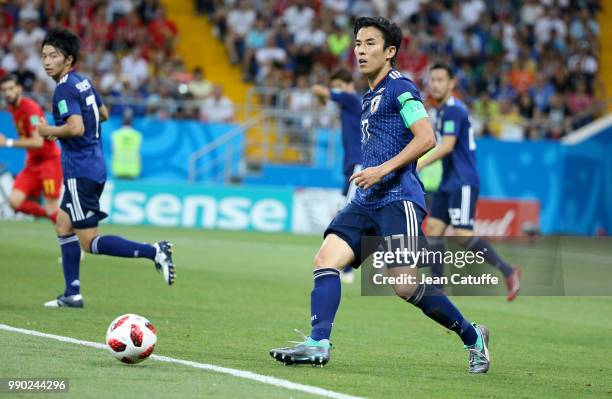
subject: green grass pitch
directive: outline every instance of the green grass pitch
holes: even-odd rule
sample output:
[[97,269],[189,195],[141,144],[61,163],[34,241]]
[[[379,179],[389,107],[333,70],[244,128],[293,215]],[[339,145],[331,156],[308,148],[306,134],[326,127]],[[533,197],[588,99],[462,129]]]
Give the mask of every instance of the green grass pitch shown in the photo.
[[[492,364],[488,375],[468,375],[466,355],[458,338],[429,320],[417,309],[392,297],[361,297],[359,285],[345,286],[332,337],[335,347],[330,364],[324,368],[286,367],[272,361],[267,350],[298,338],[293,328],[309,332],[309,303],[312,284],[311,261],[321,239],[317,237],[235,232],[183,230],[102,225],[102,231],[142,241],[169,240],[175,243],[176,285],[167,288],[149,261],[87,255],[80,272],[86,309],[45,309],[41,305],[63,291],[58,245],[50,224],[43,222],[0,222],[0,324],[103,343],[107,326],[118,314],[137,313],[149,318],[160,333],[155,354],[254,372],[347,394],[371,398],[476,398],[561,398],[612,397],[612,297],[521,297],[509,304],[504,297],[458,297],[453,299],[465,316],[490,327]],[[135,366],[124,365],[104,351],[0,330],[0,377],[61,377],[70,379],[70,397],[210,397],[303,398],[311,395],[222,374],[150,360]]]

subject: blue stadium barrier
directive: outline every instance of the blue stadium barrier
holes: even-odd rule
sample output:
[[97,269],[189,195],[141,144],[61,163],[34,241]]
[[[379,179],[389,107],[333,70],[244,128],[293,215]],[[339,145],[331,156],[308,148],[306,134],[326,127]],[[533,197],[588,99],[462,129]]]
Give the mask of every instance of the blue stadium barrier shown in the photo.
[[[478,140],[477,162],[481,177],[481,196],[495,198],[538,199],[541,205],[541,229],[542,233],[596,234],[604,232],[610,235],[612,228],[612,156],[612,126],[577,145],[565,145],[557,141],[515,142],[505,142],[484,138]],[[165,121],[143,118],[135,121],[135,127],[143,132],[145,143],[143,147],[143,176],[144,180],[175,181],[186,181],[189,156],[192,152],[232,129],[235,125],[202,124],[196,121]],[[260,174],[246,177],[245,183],[267,186],[319,187],[340,188],[343,183],[341,167],[341,146],[336,142],[338,151],[332,168],[329,167],[328,150],[331,137],[339,141],[339,136],[322,129],[316,133],[316,150],[314,156],[314,167],[287,165],[264,165]],[[0,149],[0,163],[5,164],[10,172],[15,174],[23,167],[24,151],[16,149]],[[106,156],[110,155],[109,134],[121,125],[120,119],[113,118],[104,125],[103,134]],[[6,112],[0,112],[0,131],[11,137],[16,137],[10,115]],[[236,151],[232,161],[232,169],[238,171],[242,151]],[[210,179],[214,175],[219,175],[224,165],[220,164],[217,169],[213,169],[202,180]],[[233,142],[226,144],[244,146],[244,138],[240,135],[237,143]],[[226,149],[222,146],[216,150],[222,155]],[[205,165],[211,159],[201,159],[201,165]]]
[[[188,176],[188,161],[191,154],[196,150],[226,133],[230,130],[236,128],[236,124],[223,124],[203,123],[191,120],[179,121],[160,120],[152,118],[136,118],[133,127],[143,133],[142,161],[143,165],[141,178],[152,180],[177,180],[186,181]],[[243,158],[244,137],[239,134],[236,138],[223,145],[219,146],[211,156],[200,159],[198,164],[199,168],[205,165],[216,155],[222,159],[229,145],[233,149],[231,163],[232,171],[237,175]],[[0,153],[0,162],[6,163],[9,171],[15,175],[22,168],[25,157],[25,151],[17,149],[2,149]],[[102,137],[105,157],[110,165],[111,153],[111,133],[122,126],[122,118],[112,117],[102,125]],[[14,128],[10,114],[6,112],[0,112],[0,131],[11,137],[16,137],[16,132]],[[221,176],[226,163],[222,162],[208,170],[206,175],[200,176],[200,181],[209,181]],[[113,176],[109,167],[109,177]],[[53,119],[47,115],[48,121]]]

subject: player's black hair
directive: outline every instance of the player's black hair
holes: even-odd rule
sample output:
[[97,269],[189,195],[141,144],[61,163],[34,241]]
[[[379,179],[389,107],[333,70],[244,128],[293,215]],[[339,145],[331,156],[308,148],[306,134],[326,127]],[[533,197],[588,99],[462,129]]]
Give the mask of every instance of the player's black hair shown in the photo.
[[41,50],[46,44],[54,47],[62,53],[65,57],[72,56],[73,60],[71,66],[74,66],[77,62],[80,50],[80,40],[75,34],[65,29],[52,28],[48,31],[41,45]]
[[348,69],[344,68],[340,68],[336,70],[330,75],[330,81],[335,80],[337,80],[336,79],[348,84],[353,82],[353,78],[352,74]]
[[402,33],[400,28],[394,23],[382,17],[360,17],[355,21],[354,28],[354,36],[356,37],[360,29],[367,27],[373,27],[377,29],[382,33],[384,40],[384,44],[383,48],[386,49],[391,46],[395,46],[396,50],[395,56],[391,60],[391,65],[395,66],[396,62],[396,58],[399,51],[402,40]]
[[432,71],[436,69],[442,69],[446,71],[450,80],[454,78],[454,74],[452,69],[448,64],[441,62],[436,62],[431,66],[430,71]]
[[14,74],[11,73],[6,75],[1,78],[0,79],[0,85],[2,85],[7,82],[11,81],[15,83],[16,85],[20,85],[18,77]]

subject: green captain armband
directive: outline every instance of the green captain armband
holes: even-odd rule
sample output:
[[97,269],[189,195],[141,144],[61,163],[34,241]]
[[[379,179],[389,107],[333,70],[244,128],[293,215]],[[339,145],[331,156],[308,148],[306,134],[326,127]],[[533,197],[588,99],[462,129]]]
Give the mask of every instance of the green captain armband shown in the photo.
[[403,105],[402,106],[400,113],[404,122],[406,127],[409,128],[414,123],[418,120],[429,117],[427,112],[422,102],[413,98],[410,92],[405,92],[397,98],[398,102]]

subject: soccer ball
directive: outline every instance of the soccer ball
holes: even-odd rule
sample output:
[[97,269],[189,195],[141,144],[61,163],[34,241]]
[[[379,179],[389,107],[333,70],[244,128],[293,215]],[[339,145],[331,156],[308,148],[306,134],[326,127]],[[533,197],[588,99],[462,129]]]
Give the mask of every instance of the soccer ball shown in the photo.
[[157,333],[155,327],[144,317],[133,314],[126,314],[115,318],[108,328],[106,336],[106,342],[109,349],[116,358],[124,363],[133,364],[141,362],[149,357],[153,352],[157,339]]

